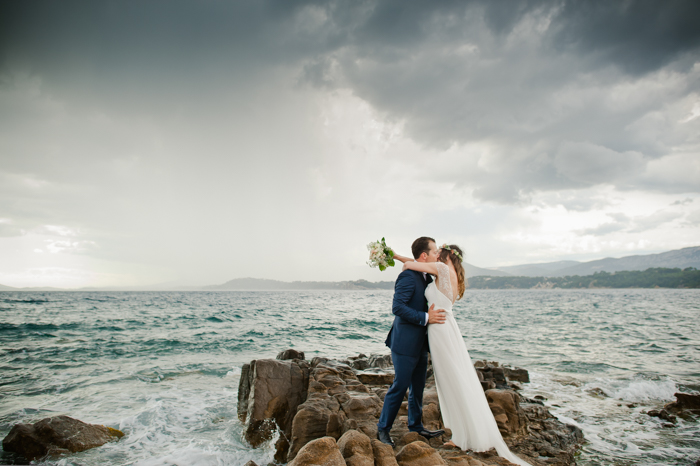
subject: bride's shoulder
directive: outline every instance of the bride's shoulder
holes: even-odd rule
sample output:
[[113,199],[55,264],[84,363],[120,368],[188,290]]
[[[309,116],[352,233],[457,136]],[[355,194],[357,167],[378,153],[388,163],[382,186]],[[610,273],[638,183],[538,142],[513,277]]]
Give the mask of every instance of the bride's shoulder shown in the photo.
[[446,264],[442,262],[438,261],[436,264],[437,270],[440,272],[448,271],[449,273],[449,266]]

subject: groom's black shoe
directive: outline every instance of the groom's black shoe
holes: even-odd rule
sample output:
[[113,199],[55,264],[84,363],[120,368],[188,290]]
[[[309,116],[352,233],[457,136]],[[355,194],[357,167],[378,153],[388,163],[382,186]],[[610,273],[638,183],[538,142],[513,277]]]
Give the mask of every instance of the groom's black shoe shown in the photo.
[[422,431],[415,431],[419,434],[427,439],[431,439],[439,436],[444,434],[445,432],[444,430],[440,429],[441,430],[432,431],[425,429],[420,430]]
[[378,438],[382,443],[390,445],[395,448],[395,445],[393,441],[390,436],[389,432],[381,430],[378,430],[378,435],[377,433]]

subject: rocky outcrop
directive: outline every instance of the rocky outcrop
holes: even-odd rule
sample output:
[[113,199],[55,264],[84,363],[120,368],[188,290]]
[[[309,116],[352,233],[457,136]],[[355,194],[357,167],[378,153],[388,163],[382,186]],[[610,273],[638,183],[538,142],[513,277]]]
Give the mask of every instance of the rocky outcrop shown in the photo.
[[676,401],[666,405],[664,409],[670,413],[679,414],[686,412],[689,412],[695,414],[700,414],[700,395],[696,394],[681,393],[679,392],[674,394]]
[[514,390],[506,390],[492,389],[485,392],[488,402],[502,436],[506,437],[516,435],[523,435],[527,433],[527,420],[524,412],[520,405],[520,397]]
[[88,424],[76,419],[65,416],[59,416],[43,419],[33,424],[16,424],[2,442],[4,450],[22,455],[29,460],[34,460],[49,455],[55,455],[82,451],[100,446],[110,441],[118,440],[124,435],[121,431],[100,425]]
[[[309,362],[299,358],[304,353],[287,350],[273,360],[258,360],[244,366],[239,387],[239,416],[246,424],[245,437],[259,443],[273,434],[276,428],[280,433],[275,460],[295,465],[310,464],[346,464],[354,466],[437,465],[463,466],[504,465],[512,464],[494,452],[465,452],[442,445],[452,436],[448,428],[443,436],[428,440],[407,429],[407,401],[403,403],[391,432],[396,445],[395,449],[376,440],[376,426],[386,392],[393,379],[390,355],[361,355],[339,361],[317,356]],[[584,439],[579,428],[562,423],[552,416],[541,401],[522,398],[513,388],[529,381],[529,374],[524,369],[501,366],[496,362],[479,361],[474,365],[487,390],[485,394],[500,431],[510,449],[533,465],[574,465],[574,454]],[[444,429],[434,378],[429,376],[423,398],[423,423],[429,430]]]
[[291,461],[305,444],[312,439],[324,436],[329,436],[337,439],[349,430],[358,430],[370,438],[376,438],[376,423],[381,412],[382,402],[377,395],[360,382],[351,367],[345,364],[326,361],[319,362],[311,370],[309,379],[308,394],[305,402],[300,405],[292,423],[290,444],[287,460]]
[[304,360],[305,358],[304,352],[299,351],[292,349],[288,349],[277,354],[276,359],[281,360],[290,360],[295,359]]
[[276,445],[277,451],[276,460],[285,461],[292,429],[292,425],[298,406],[306,400],[309,374],[309,364],[302,360],[278,360],[264,359],[252,361],[243,367],[239,385],[238,402],[238,417],[245,425],[245,438],[254,447],[270,439],[279,431],[280,436]]
[[[526,459],[532,464],[565,465],[575,464],[574,455],[584,440],[582,431],[578,427],[560,422],[548,410],[540,400],[521,399],[519,406],[526,418],[527,434],[503,437],[511,451]],[[532,458],[543,458],[536,461]]]
[[518,367],[514,368],[509,366],[501,366],[498,362],[482,360],[474,362],[474,366],[485,391],[493,388],[504,389],[513,388],[520,389],[519,383],[529,383],[529,374],[527,370]]
[[668,404],[659,410],[652,409],[646,412],[650,416],[657,417],[667,422],[666,427],[671,427],[677,423],[677,416],[683,417],[700,414],[700,395],[696,394],[681,393],[679,392],[674,394],[676,401]]

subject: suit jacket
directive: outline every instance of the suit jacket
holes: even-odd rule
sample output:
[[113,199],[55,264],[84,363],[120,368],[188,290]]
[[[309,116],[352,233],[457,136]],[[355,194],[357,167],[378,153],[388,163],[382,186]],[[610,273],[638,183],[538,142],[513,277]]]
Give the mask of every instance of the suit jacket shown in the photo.
[[385,342],[387,346],[391,348],[392,352],[402,355],[417,357],[428,350],[427,325],[423,325],[427,320],[428,305],[424,295],[425,289],[432,280],[429,274],[425,280],[422,273],[410,270],[406,270],[399,275],[395,283],[395,292],[392,307],[392,312],[395,316],[394,322]]

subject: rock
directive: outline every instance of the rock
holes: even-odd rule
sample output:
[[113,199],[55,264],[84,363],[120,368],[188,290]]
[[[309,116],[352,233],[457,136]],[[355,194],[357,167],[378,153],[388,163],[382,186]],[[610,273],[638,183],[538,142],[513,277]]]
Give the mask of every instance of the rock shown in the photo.
[[316,367],[319,364],[323,364],[328,362],[329,360],[328,358],[322,357],[313,357],[311,361],[311,365],[312,367]]
[[508,389],[513,386],[517,387],[519,385],[510,385],[516,382],[520,382],[525,383],[529,382],[529,374],[527,370],[520,368],[512,368],[508,366],[500,366],[498,362],[492,361],[475,361],[475,367],[480,380],[485,391],[493,388],[504,389]]
[[389,445],[383,443],[377,439],[373,439],[371,443],[373,451],[374,461],[374,466],[398,466],[398,464],[395,457],[393,448]]
[[490,366],[493,367],[499,367],[499,362],[495,361],[479,360],[474,362],[474,367],[478,369]]
[[377,424],[382,408],[382,403],[375,394],[368,394],[347,392],[336,397],[341,404],[341,408],[348,420],[354,421],[353,428],[361,431],[371,438],[376,438],[377,434]]
[[492,371],[493,379],[496,384],[497,388],[503,387],[507,387],[507,382],[505,374],[505,369],[502,367],[495,367]]
[[433,403],[425,404],[424,402],[423,409],[423,415],[422,417],[424,425],[428,430],[437,430],[441,427],[437,427],[441,424],[441,415],[437,403]]
[[515,381],[525,383],[530,383],[529,375],[528,371],[524,369],[515,367],[517,368],[504,367],[505,373],[506,378],[510,381]]
[[[346,431],[352,429],[360,429],[367,435],[371,434],[372,423],[376,435],[376,418],[361,419],[362,426],[355,420],[349,424],[349,417],[342,405],[346,404],[349,410],[354,406],[356,398],[372,397],[374,404],[381,406],[381,401],[357,380],[352,369],[344,364],[336,364],[329,361],[325,363],[320,363],[312,369],[309,379],[308,399],[299,407],[292,424],[291,435],[291,443],[286,461],[291,461],[305,444],[314,439],[326,436],[330,436],[337,440]],[[366,424],[370,424],[370,429],[364,428]]]
[[346,418],[344,412],[340,411],[340,405],[336,399],[324,392],[309,393],[308,399],[299,408],[293,420],[290,444],[287,461],[294,459],[303,446],[312,440],[327,436],[337,438],[341,437],[341,430]]
[[650,410],[646,413],[650,416],[657,417],[661,419],[665,420],[673,424],[675,424],[677,419],[675,415],[671,414],[670,412],[665,409],[660,409],[662,410]]
[[676,403],[681,407],[685,409],[691,409],[696,410],[700,409],[700,395],[696,394],[678,393],[673,394],[677,399]]
[[387,391],[388,393],[388,388],[380,387],[373,387],[372,390],[379,398],[383,403],[385,398]]
[[499,430],[504,437],[519,434],[525,434],[527,421],[524,413],[520,407],[520,397],[514,390],[489,390],[485,392],[489,405],[497,423]]
[[370,366],[369,360],[365,358],[362,358],[351,361],[350,365],[355,369],[359,370],[363,370],[369,368]]
[[696,414],[700,414],[700,395],[683,393],[675,393],[676,401],[668,404],[663,409],[670,413],[683,414],[687,411]]
[[400,466],[430,466],[445,465],[447,464],[442,458],[436,450],[426,443],[422,441],[415,441],[403,447],[397,455],[396,460]]
[[237,414],[240,421],[245,422],[246,421],[248,406],[248,400],[250,393],[250,387],[252,380],[252,375],[250,371],[251,364],[244,364],[242,367],[238,390]]
[[421,441],[429,445],[429,441],[427,439],[416,432],[411,432],[409,431],[400,438],[396,445],[398,449],[400,449],[405,446],[409,444],[417,441]]
[[528,428],[527,435],[510,437],[505,439],[513,453],[517,454],[532,464],[536,463],[527,458],[547,457],[546,463],[552,465],[559,465],[563,466],[575,464],[574,455],[579,448],[583,441],[583,433],[579,428],[572,425],[563,424],[550,414],[546,407],[538,403],[521,403],[520,407],[524,413],[527,420]]
[[[243,417],[246,423],[245,432],[245,438],[254,447],[258,446],[265,441],[271,439],[278,428],[282,433],[278,442],[276,459],[281,462],[286,458],[288,447],[284,447],[291,434],[293,419],[299,405],[304,402],[307,396],[308,376],[308,365],[304,361],[294,360],[279,360],[264,359],[252,361],[246,373],[247,380],[243,381],[243,370],[239,390],[239,418],[244,407],[246,413]],[[245,400],[246,385],[248,394]]]
[[371,354],[369,358],[369,363],[370,367],[382,369],[393,368],[393,362],[390,354],[385,355]]
[[366,371],[362,372],[359,372],[356,374],[359,381],[366,385],[392,385],[394,378],[394,373],[384,372],[375,372]]
[[251,460],[247,462],[244,466],[259,466],[253,461]]
[[363,433],[356,430],[347,430],[337,442],[338,448],[345,461],[348,466],[374,466],[374,456],[372,444],[370,438]]
[[440,450],[439,452],[441,456],[448,466],[487,466],[483,462],[464,452],[458,449],[452,449],[444,450]]
[[345,466],[346,463],[337,446],[336,441],[333,437],[322,437],[306,444],[298,453],[294,459],[287,466]]
[[45,456],[71,452],[78,452],[100,446],[108,442],[123,437],[123,433],[119,430],[99,425],[88,424],[76,419],[65,416],[58,416],[50,418],[45,418],[33,424],[16,424],[2,442],[4,450],[22,455],[29,460],[37,459]]
[[307,442],[320,437],[330,436],[336,439],[349,430],[358,430],[370,438],[376,438],[378,418],[381,412],[382,402],[379,397],[358,380],[353,369],[344,364],[329,361],[319,364],[311,370],[307,399],[298,409],[293,419],[290,438],[291,442],[286,461],[292,461]]
[[496,385],[494,381],[492,380],[484,380],[486,381],[481,381],[481,384],[484,391],[495,389],[496,389]]
[[292,349],[288,349],[279,353],[276,357],[277,360],[290,360],[295,359],[304,360],[305,358],[304,352],[299,351]]
[[513,390],[518,391],[522,390],[523,387],[522,386],[520,383],[512,381],[509,381],[507,385],[508,385],[508,388]]

